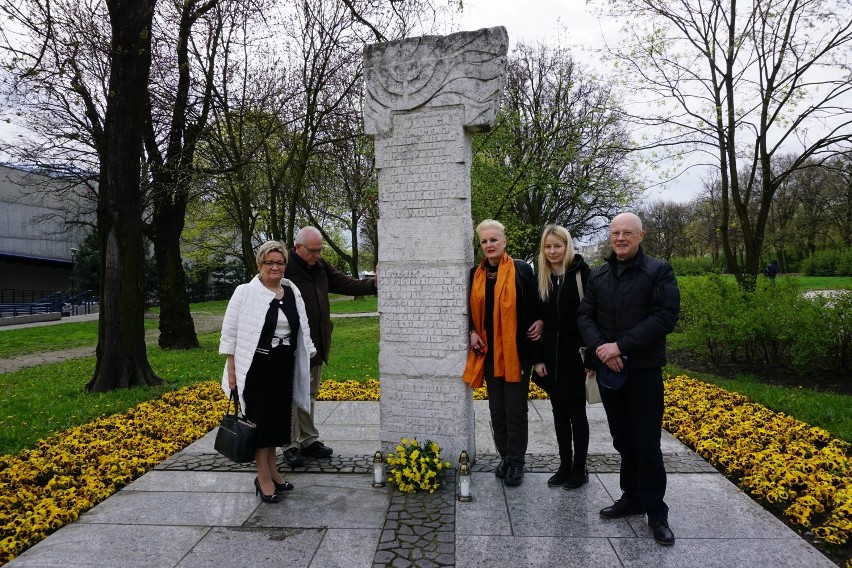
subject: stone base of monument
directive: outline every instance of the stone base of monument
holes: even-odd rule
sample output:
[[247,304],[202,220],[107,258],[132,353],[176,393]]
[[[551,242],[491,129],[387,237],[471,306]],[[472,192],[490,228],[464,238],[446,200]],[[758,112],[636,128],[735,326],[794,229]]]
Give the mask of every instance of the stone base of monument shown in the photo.
[[457,460],[463,449],[471,456],[476,456],[474,414],[470,389],[457,376],[440,378],[381,378],[381,420],[380,435],[383,453],[396,452],[395,447],[403,437],[420,441],[432,440],[440,444],[442,458],[457,466]]

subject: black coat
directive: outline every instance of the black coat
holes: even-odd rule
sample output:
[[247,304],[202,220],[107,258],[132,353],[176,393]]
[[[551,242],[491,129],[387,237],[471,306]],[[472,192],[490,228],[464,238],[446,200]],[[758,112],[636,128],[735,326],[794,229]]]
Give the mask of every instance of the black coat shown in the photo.
[[544,325],[541,343],[541,357],[546,366],[547,376],[541,377],[533,372],[532,378],[554,401],[585,400],[585,368],[579,354],[579,346],[584,345],[577,326],[577,311],[580,301],[576,277],[578,272],[581,277],[581,282],[585,291],[591,270],[580,255],[575,255],[573,263],[560,280],[560,284],[552,287],[547,301],[542,301],[539,296],[539,313]]
[[316,366],[328,361],[333,325],[331,321],[328,294],[332,293],[355,296],[373,295],[377,293],[375,279],[355,279],[341,272],[320,258],[312,268],[291,248],[289,254],[284,276],[295,284],[302,294],[310,329],[310,334],[317,351],[315,357],[311,359],[311,366]]
[[622,354],[626,356],[628,370],[660,367],[666,364],[666,335],[675,329],[680,307],[680,295],[672,267],[665,261],[645,255],[640,244],[638,254],[628,261],[620,277],[617,276],[617,261],[614,254],[609,257],[606,263],[592,270],[589,279],[585,297],[578,310],[578,327],[587,347],[587,366],[594,368],[601,364],[593,354],[596,348],[605,343],[616,341]]

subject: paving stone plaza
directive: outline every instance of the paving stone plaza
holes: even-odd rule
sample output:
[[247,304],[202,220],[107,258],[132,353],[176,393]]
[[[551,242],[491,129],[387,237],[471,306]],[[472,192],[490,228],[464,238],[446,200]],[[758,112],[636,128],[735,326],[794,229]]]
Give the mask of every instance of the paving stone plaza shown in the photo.
[[677,541],[673,548],[656,545],[642,515],[612,521],[599,518],[598,511],[618,497],[618,455],[614,456],[601,404],[588,407],[591,430],[590,483],[575,491],[546,487],[558,459],[549,400],[530,401],[530,451],[524,483],[519,487],[504,487],[492,473],[495,460],[486,401],[474,401],[478,455],[473,469],[472,502],[456,501],[453,471],[435,494],[402,494],[391,486],[372,488],[370,468],[374,451],[379,447],[380,411],[378,402],[318,402],[317,421],[324,441],[336,450],[329,460],[308,460],[304,468],[281,468],[296,488],[277,504],[261,503],[253,492],[254,466],[228,463],[213,450],[215,430],[7,564],[11,567],[55,567],[176,568],[226,566],[348,567],[457,566],[461,568],[510,566],[543,568],[582,567],[830,567],[834,564],[669,434],[663,432],[663,451],[669,476],[666,500]]

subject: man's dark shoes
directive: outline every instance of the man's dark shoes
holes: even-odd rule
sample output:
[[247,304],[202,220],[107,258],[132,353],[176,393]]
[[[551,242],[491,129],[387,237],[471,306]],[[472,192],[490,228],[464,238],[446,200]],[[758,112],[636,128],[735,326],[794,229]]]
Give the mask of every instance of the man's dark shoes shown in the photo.
[[550,477],[547,481],[548,487],[558,487],[562,485],[569,478],[570,472],[570,467],[565,466],[561,465],[555,474]]
[[284,451],[283,456],[286,464],[291,467],[301,467],[305,465],[305,461],[301,454],[300,450],[297,448],[291,448]]
[[649,519],[648,523],[653,533],[654,540],[661,545],[670,546],[675,543],[675,537],[666,520],[653,520]]
[[507,465],[505,477],[503,481],[504,485],[511,486],[519,486],[522,482],[524,474],[524,463],[510,462]]
[[333,453],[332,448],[325,446],[321,441],[314,441],[313,443],[301,449],[301,454],[305,456],[317,458],[329,458]]
[[495,469],[494,473],[497,478],[501,479],[505,478],[508,465],[504,457],[499,463]]
[[589,480],[587,468],[583,467],[581,468],[574,468],[571,473],[564,482],[563,488],[567,490],[579,488]]
[[600,517],[607,519],[617,519],[625,516],[642,514],[643,512],[641,505],[623,495],[613,505],[604,508],[600,510]]

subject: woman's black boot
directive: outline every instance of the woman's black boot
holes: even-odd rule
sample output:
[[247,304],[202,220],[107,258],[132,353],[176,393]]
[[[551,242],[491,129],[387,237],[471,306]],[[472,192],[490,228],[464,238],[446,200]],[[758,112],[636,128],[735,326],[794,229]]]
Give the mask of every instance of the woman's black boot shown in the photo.
[[576,467],[572,468],[572,471],[563,484],[563,488],[567,490],[578,488],[589,481],[588,471],[585,465],[579,465]]
[[548,479],[547,484],[550,487],[557,487],[563,485],[570,475],[571,469],[571,460],[563,461],[562,462],[556,473]]

